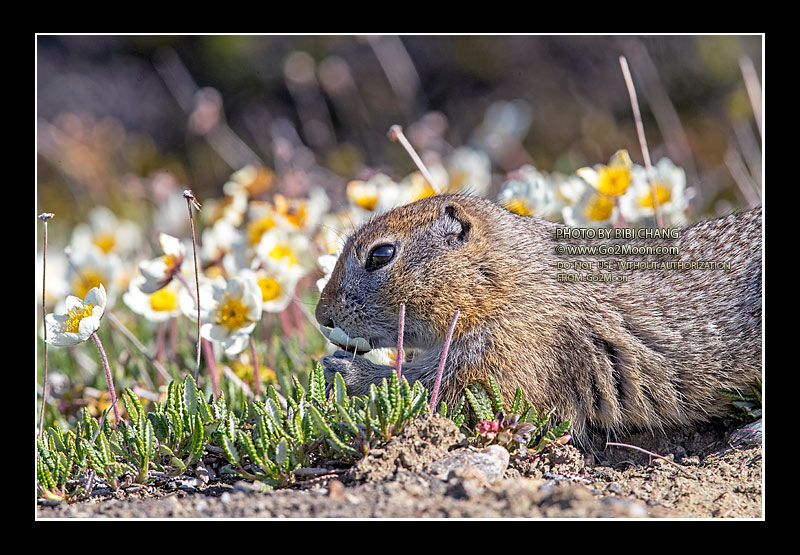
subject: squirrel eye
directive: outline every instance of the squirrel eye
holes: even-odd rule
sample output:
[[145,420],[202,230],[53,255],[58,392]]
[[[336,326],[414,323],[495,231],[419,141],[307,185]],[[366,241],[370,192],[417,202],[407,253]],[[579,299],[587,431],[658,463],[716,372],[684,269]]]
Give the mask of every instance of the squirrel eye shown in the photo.
[[395,253],[395,247],[390,244],[384,244],[376,247],[370,252],[366,260],[365,269],[369,271],[376,269],[388,263],[393,257]]

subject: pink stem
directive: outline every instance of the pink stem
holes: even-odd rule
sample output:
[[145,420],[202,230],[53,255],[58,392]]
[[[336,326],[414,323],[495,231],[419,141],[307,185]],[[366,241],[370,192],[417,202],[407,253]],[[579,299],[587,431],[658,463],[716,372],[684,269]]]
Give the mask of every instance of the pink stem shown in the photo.
[[405,307],[405,303],[400,303],[399,322],[398,343],[397,352],[397,377],[399,382],[401,376],[402,362],[404,358],[403,343],[404,327]]
[[111,373],[108,361],[100,340],[95,331],[91,336],[99,352],[105,371],[111,398],[111,402],[113,406],[117,424],[119,425],[120,419],[120,414],[117,405],[117,401]]
[[434,386],[431,401],[429,407],[430,412],[433,412],[435,408],[442,376],[449,348],[457,319],[459,318],[460,311],[456,310],[450,325],[446,339],[442,356],[437,372],[436,380]]

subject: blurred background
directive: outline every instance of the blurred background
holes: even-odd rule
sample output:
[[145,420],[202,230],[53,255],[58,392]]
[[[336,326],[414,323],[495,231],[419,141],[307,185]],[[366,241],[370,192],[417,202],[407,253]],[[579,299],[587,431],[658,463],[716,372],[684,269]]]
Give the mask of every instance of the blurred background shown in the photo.
[[629,149],[634,162],[643,164],[627,89],[620,69],[619,55],[627,56],[635,82],[653,162],[666,155],[685,171],[694,216],[714,215],[759,202],[761,171],[760,114],[753,114],[751,95],[761,81],[763,36],[511,36],[493,35],[335,36],[192,36],[38,36],[37,40],[38,213],[66,206],[51,223],[54,235],[85,217],[92,205],[103,204],[127,218],[147,217],[132,199],[154,199],[165,179],[193,190],[199,199],[222,196],[221,187],[235,171],[249,163],[270,167],[278,177],[272,192],[303,197],[314,184],[324,187],[335,208],[345,201],[345,183],[379,170],[399,179],[415,169],[408,155],[385,135],[391,124],[401,124],[416,149],[445,152],[466,144],[492,154],[493,186],[499,187],[507,173],[529,163],[544,171],[572,172],[582,166],[606,162],[617,149]]

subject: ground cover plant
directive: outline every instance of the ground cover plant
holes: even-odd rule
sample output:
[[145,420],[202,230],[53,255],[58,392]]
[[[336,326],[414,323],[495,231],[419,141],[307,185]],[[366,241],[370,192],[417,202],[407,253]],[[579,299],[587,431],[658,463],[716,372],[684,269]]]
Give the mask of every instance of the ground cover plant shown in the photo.
[[[392,152],[391,163],[369,164],[355,156],[351,142],[328,145],[314,133],[314,115],[331,106],[306,102],[310,86],[332,100],[344,125],[355,112],[345,106],[342,60],[332,57],[315,66],[310,55],[296,50],[284,59],[286,89],[299,100],[300,124],[279,118],[271,123],[270,157],[225,120],[220,92],[194,85],[175,51],[167,47],[153,57],[156,71],[181,108],[189,141],[213,155],[213,177],[181,167],[114,119],[67,111],[39,122],[41,180],[57,178],[68,185],[39,194],[37,237],[36,498],[69,502],[87,499],[99,484],[116,490],[126,484],[148,484],[164,476],[200,475],[208,458],[216,458],[220,474],[247,480],[263,491],[286,488],[305,472],[324,464],[351,465],[401,432],[414,419],[434,411],[455,421],[475,446],[502,445],[514,456],[533,461],[551,445],[569,441],[569,422],[557,422],[546,407],[533,408],[518,392],[511,405],[504,405],[495,382],[469,385],[460,403],[450,408],[436,401],[437,394],[403,378],[402,331],[397,349],[369,352],[368,358],[398,366],[398,375],[372,386],[366,396],[349,396],[340,377],[326,385],[318,359],[330,348],[312,313],[347,233],[375,214],[435,193],[463,191],[491,198],[515,212],[584,227],[679,226],[713,212],[758,201],[760,178],[754,147],[730,148],[726,162],[733,176],[734,193],[708,200],[697,178],[698,169],[658,148],[650,160],[654,123],[645,130],[626,57],[613,59],[631,119],[629,135],[579,157],[573,153],[548,168],[534,163],[523,142],[531,126],[531,103],[518,99],[501,99],[484,106],[464,141],[448,136],[446,115],[430,109],[401,125],[382,125],[369,141]],[[755,383],[752,392],[726,392],[743,419],[760,416],[761,386]],[[748,124],[736,127],[740,145],[757,144],[761,113],[748,107]],[[737,99],[753,82],[743,61]],[[319,74],[320,84],[308,79],[309,68]],[[65,189],[86,194],[63,195]]]

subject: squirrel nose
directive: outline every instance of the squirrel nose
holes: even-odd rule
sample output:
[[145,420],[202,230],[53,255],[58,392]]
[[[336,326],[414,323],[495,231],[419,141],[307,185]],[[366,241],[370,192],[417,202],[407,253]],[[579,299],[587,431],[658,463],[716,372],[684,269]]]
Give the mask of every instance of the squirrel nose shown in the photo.
[[327,303],[323,302],[323,300],[320,300],[317,305],[315,311],[315,317],[318,323],[326,327],[333,328],[335,324],[328,314],[327,309]]

